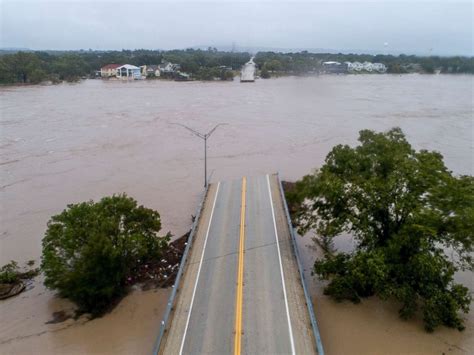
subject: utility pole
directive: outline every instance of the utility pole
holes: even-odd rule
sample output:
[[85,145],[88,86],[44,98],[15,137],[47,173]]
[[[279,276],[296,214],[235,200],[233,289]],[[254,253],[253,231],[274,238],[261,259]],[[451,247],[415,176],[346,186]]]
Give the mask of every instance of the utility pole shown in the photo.
[[182,127],[188,130],[198,137],[204,140],[204,186],[206,189],[208,185],[207,174],[207,140],[212,134],[219,126],[226,125],[226,123],[220,123],[215,126],[210,131],[206,133],[202,133],[195,130],[194,129],[182,124],[178,123],[172,123],[174,124]]

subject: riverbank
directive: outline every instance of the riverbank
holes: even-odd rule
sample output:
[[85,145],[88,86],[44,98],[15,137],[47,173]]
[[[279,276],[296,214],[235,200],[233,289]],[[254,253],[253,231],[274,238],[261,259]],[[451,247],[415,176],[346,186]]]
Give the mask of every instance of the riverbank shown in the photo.
[[[65,84],[79,84],[89,80],[111,82],[118,82],[125,83],[145,81],[150,82],[156,81],[163,82],[179,82],[183,83],[194,82],[201,82],[205,83],[218,82],[227,82],[238,81],[239,73],[235,71],[232,79],[227,79],[223,80],[219,78],[207,79],[201,79],[191,78],[187,80],[178,80],[171,78],[162,78],[158,77],[154,78],[148,78],[140,80],[124,80],[113,78],[84,78],[71,81],[61,80],[63,81],[47,81],[36,83],[0,83],[0,88],[11,88],[47,86],[51,86]],[[474,74],[467,73],[424,73],[420,72],[402,73],[386,73],[364,72],[342,73],[300,73],[272,72],[269,77],[264,78],[257,76],[256,81],[272,79],[295,78],[310,78],[323,76],[379,76],[383,77],[398,76],[411,76],[415,75],[428,76],[474,76]]]

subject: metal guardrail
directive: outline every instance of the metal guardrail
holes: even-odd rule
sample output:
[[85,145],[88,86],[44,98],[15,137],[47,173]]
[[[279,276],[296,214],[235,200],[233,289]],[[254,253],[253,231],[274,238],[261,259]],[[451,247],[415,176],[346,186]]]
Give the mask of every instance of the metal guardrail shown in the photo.
[[176,297],[179,286],[187,259],[190,250],[193,242],[194,236],[201,214],[204,204],[205,199],[207,195],[209,189],[209,185],[207,185],[204,191],[200,201],[188,240],[179,267],[177,276],[174,283],[172,292],[168,300],[168,302],[163,319],[161,322],[160,331],[159,333],[153,349],[153,355],[157,355],[167,327]]
[[278,180],[280,187],[280,191],[289,228],[295,255],[297,260],[298,267],[300,274],[304,291],[306,302],[308,309],[315,339],[318,355],[324,355],[324,350],[319,330],[312,303],[309,293],[307,289],[305,277],[299,254],[298,248],[296,244],[295,233],[292,224],[286,200],[284,193],[283,186],[278,173],[277,175]]

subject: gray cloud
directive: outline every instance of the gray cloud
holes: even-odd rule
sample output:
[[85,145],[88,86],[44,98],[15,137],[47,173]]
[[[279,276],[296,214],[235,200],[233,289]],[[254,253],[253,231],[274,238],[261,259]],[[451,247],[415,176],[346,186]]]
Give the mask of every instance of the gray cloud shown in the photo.
[[24,47],[34,49],[132,49],[136,48],[165,49],[190,47],[199,45],[230,46],[235,42],[238,48],[250,47],[328,49],[347,51],[361,51],[450,55],[454,54],[473,55],[473,6],[471,2],[456,2],[452,1],[436,2],[419,1],[387,2],[334,1],[330,2],[232,2],[228,1],[210,2],[158,2],[76,1],[18,1],[4,0],[1,4],[1,47]]

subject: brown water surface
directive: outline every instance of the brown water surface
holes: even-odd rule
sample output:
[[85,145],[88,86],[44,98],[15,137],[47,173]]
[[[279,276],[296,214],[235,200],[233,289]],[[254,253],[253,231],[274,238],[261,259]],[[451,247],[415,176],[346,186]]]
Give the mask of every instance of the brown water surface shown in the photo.
[[[279,171],[283,179],[296,179],[321,164],[331,147],[340,143],[355,144],[359,130],[367,128],[379,130],[400,126],[414,147],[439,151],[444,155],[447,166],[457,174],[473,174],[473,76],[425,76],[356,75],[260,80],[253,84],[150,81],[120,82],[89,80],[82,83],[0,89],[0,266],[12,259],[22,262],[33,259],[39,262],[42,237],[49,217],[63,210],[68,204],[124,191],[142,203],[161,212],[164,228],[179,236],[189,228],[203,185],[203,143],[176,123],[189,125],[200,130],[206,130],[218,123],[228,123],[216,131],[209,141],[209,166],[212,181]],[[149,353],[158,330],[168,290],[136,291],[124,299],[112,313],[93,321],[83,320],[48,325],[52,312],[73,307],[66,301],[57,299],[37,281],[33,288],[17,297],[0,303],[0,353]],[[328,354],[474,353],[474,318],[472,310],[468,316],[465,333],[443,328],[431,335],[424,332],[419,321],[403,322],[397,317],[396,306],[371,299],[359,305],[337,304],[322,295],[320,283],[313,282],[311,286],[323,341]],[[309,271],[315,254],[303,246],[310,242],[302,238],[300,242]],[[472,274],[463,274],[458,276],[474,290]],[[351,240],[347,239],[340,244],[347,247]]]

